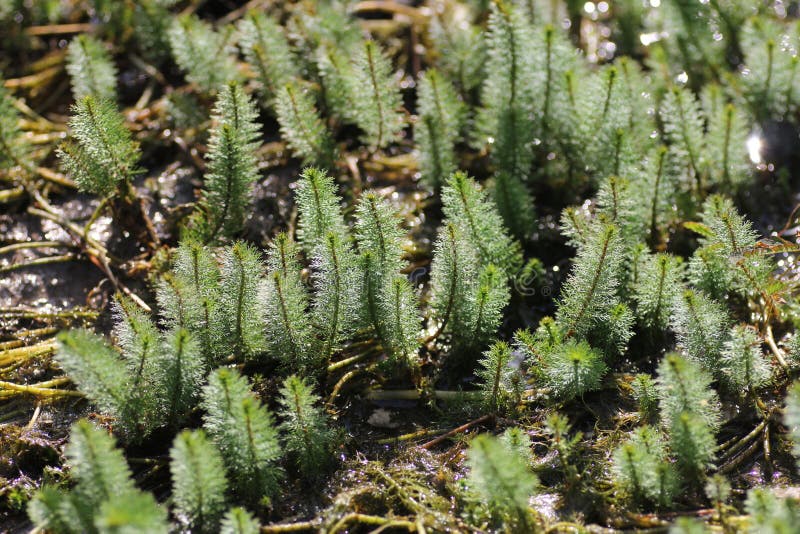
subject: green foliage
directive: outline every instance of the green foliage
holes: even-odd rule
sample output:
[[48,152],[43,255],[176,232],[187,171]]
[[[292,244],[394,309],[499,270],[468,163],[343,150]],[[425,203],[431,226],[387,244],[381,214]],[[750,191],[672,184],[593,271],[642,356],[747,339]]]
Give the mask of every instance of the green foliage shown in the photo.
[[678,470],[683,478],[690,482],[699,482],[714,459],[716,444],[714,435],[720,424],[720,406],[716,392],[710,387],[711,377],[695,363],[676,354],[667,354],[659,366],[659,372],[657,382],[661,420],[668,431],[670,449],[675,459]]
[[302,37],[306,42],[306,46],[313,49],[325,44],[336,44],[342,52],[350,53],[361,44],[363,35],[362,29],[357,22],[346,9],[349,5],[347,0],[331,0],[333,1],[318,4],[313,11],[305,11],[295,22]]
[[645,207],[636,195],[637,192],[628,179],[615,176],[611,176],[602,182],[597,194],[596,201],[598,207],[595,217],[608,222],[617,225],[620,231],[620,236],[626,248],[630,249],[642,240],[645,234],[647,215],[644,209]]
[[187,330],[176,327],[159,333],[147,316],[126,299],[120,297],[115,306],[118,322],[114,329],[122,354],[116,353],[102,338],[85,330],[63,331],[59,336],[58,363],[80,388],[102,411],[114,417],[120,434],[130,441],[140,441],[158,427],[178,424],[184,420],[196,403],[197,389],[204,379],[206,369],[204,359],[197,342]]
[[205,241],[210,243],[221,236],[229,238],[240,232],[244,224],[252,185],[259,177],[255,152],[259,145],[260,125],[257,121],[257,110],[252,100],[244,91],[241,85],[232,82],[221,87],[212,118],[214,122],[209,143],[208,166],[205,178],[205,189],[201,204],[203,209],[202,233]]
[[158,330],[147,313],[126,297],[118,294],[113,304],[115,323],[113,331],[114,337],[125,359],[129,373],[134,377],[134,387],[141,387],[143,378],[152,372],[156,356],[160,351],[160,342]]
[[303,249],[307,256],[313,255],[318,247],[324,245],[329,233],[333,233],[341,242],[347,241],[348,232],[342,213],[340,205],[341,200],[337,195],[334,180],[323,170],[311,167],[304,170],[297,184],[295,199],[298,207],[299,219],[298,236]]
[[489,264],[482,269],[478,278],[477,292],[472,313],[470,328],[467,332],[463,333],[459,343],[469,347],[479,348],[485,345],[495,334],[503,319],[502,313],[509,301],[510,296],[505,274],[501,269]]
[[281,453],[277,431],[274,426],[272,414],[264,407],[253,393],[246,379],[233,369],[221,368],[211,373],[207,384],[203,389],[204,427],[222,454],[232,487],[238,496],[253,504],[271,499],[278,489],[278,483],[282,475],[281,471],[275,464]]
[[[269,16],[252,9],[237,25],[240,35],[239,44],[247,61],[255,68],[261,92],[266,102],[277,96],[283,87],[291,80],[299,75],[297,59],[293,55],[288,42],[280,25]],[[279,98],[275,105],[280,107]],[[305,101],[301,104],[306,105]]]
[[674,67],[701,77],[711,68],[712,73],[723,64],[725,49],[721,41],[714,38],[713,28],[719,28],[721,24],[715,7],[723,3],[717,2],[698,5],[684,0],[668,0],[660,10],[660,28],[670,28],[670,34],[665,46]]
[[133,491],[134,487],[129,469],[121,451],[115,447],[113,438],[87,421],[83,420],[73,425],[69,444],[65,451],[65,455],[72,470],[72,476],[78,485],[76,489],[85,500],[85,504],[96,506],[117,494]]
[[164,334],[161,349],[154,366],[155,370],[154,382],[151,387],[155,386],[156,390],[167,398],[155,399],[160,409],[161,420],[169,424],[175,424],[184,420],[196,403],[199,386],[202,382],[206,371],[203,358],[196,340],[186,329],[175,329]]
[[766,300],[772,298],[773,294],[781,291],[781,283],[772,279],[771,275],[774,268],[774,262],[765,252],[757,248],[757,235],[749,221],[739,214],[730,199],[717,195],[711,195],[703,205],[701,248],[697,250],[691,264],[693,278],[698,281],[699,285],[718,298],[723,298],[730,293],[736,293],[745,296],[755,293]]
[[466,107],[460,100],[454,86],[435,69],[428,69],[420,78],[417,92],[419,109],[417,122],[414,128],[414,137],[420,149],[420,169],[423,181],[437,191],[458,167],[455,150],[466,115]]
[[581,396],[586,392],[598,389],[602,378],[607,371],[607,367],[600,352],[592,347],[585,341],[578,341],[570,339],[547,356],[544,362],[544,368],[545,384],[552,389],[554,396],[560,399],[567,400]]
[[130,493],[124,493],[116,496],[101,504],[99,511],[94,522],[99,534],[134,534],[145,532],[156,534],[166,534],[170,531],[165,510],[158,505],[152,494],[137,491]]
[[482,107],[476,120],[480,144],[489,143],[492,147],[492,157],[497,169],[493,195],[506,223],[517,236],[526,236],[533,221],[532,202],[524,184],[528,178],[533,160],[534,117],[536,104],[534,81],[536,77],[534,64],[539,52],[538,43],[534,42],[533,33],[523,17],[513,8],[502,3],[492,3],[487,37],[488,59],[485,67],[486,76],[482,89]]
[[739,214],[730,199],[719,195],[712,195],[705,202],[703,206],[702,221],[709,230],[709,234],[701,239],[702,245],[708,247],[719,247],[727,256],[741,255],[746,249],[754,247],[756,243],[757,235],[753,229],[752,224]]
[[399,359],[410,363],[414,361],[419,344],[417,337],[420,321],[416,306],[416,296],[407,280],[399,273],[405,266],[401,241],[404,236],[399,226],[400,220],[397,210],[375,192],[368,191],[363,193],[356,208],[355,234],[361,256],[363,275],[362,315],[366,324],[374,329],[384,348],[394,360]]
[[310,352],[313,340],[311,323],[306,312],[309,301],[308,293],[301,278],[301,269],[298,259],[299,252],[297,246],[286,233],[279,233],[271,245],[267,258],[268,272],[261,289],[260,297],[265,313],[266,341],[269,354],[293,371],[298,371],[313,363],[313,358]]
[[377,42],[368,39],[357,52],[353,62],[353,78],[350,86],[353,120],[363,132],[362,141],[372,148],[383,148],[398,140],[405,125],[405,119],[402,110],[402,101],[398,85],[392,73],[392,66]]
[[584,336],[599,325],[607,323],[610,317],[610,311],[617,302],[616,292],[619,285],[619,271],[622,259],[620,248],[621,244],[618,228],[611,224],[598,224],[587,238],[584,246],[579,249],[572,271],[563,289],[556,318],[564,330],[579,336]]
[[475,349],[481,350],[494,334],[502,318],[501,313],[508,301],[509,295],[505,273],[492,264],[480,267],[478,252],[468,240],[463,232],[452,223],[448,223],[439,230],[431,268],[431,305],[439,325],[439,332],[447,332],[451,334],[456,351],[463,354]]
[[[98,415],[131,449],[138,479],[171,506],[172,527],[154,497],[136,490],[121,452],[83,427],[74,428],[63,475],[45,454],[32,465],[24,449],[49,439],[38,414],[18,436],[13,413],[1,414],[15,465],[46,480],[29,508],[38,527],[58,532],[260,531],[251,513],[274,522],[267,530],[319,529],[529,532],[589,521],[636,527],[648,513],[689,513],[712,502],[723,531],[746,527],[729,521],[727,474],[745,492],[752,461],[769,459],[778,473],[786,471],[780,429],[774,415],[800,357],[800,336],[790,343],[787,369],[774,366],[764,344],[781,364],[797,309],[791,260],[778,266],[772,256],[793,253],[784,231],[764,241],[737,209],[765,206],[764,224],[783,217],[774,201],[793,181],[772,133],[798,121],[797,26],[790,3],[736,0],[588,3],[577,0],[475,0],[419,3],[277,2],[256,11],[176,0],[0,2],[0,17],[14,22],[0,44],[9,49],[8,81],[0,86],[0,168],[0,199],[14,228],[0,273],[37,266],[55,222],[67,229],[75,252],[101,266],[114,286],[145,301],[116,297],[111,342],[82,329],[59,334],[53,358]],[[106,196],[82,235],[69,181],[49,170],[67,94],[58,34],[91,24],[64,52],[76,99],[71,138],[58,153],[65,170],[83,191]],[[422,439],[434,411],[451,432],[476,405],[485,415],[462,428],[497,425],[503,436],[473,439],[466,458],[423,451],[445,446],[438,438],[420,447],[384,446],[375,462],[361,463],[362,446]],[[3,399],[64,396],[50,379],[21,388],[48,361],[11,362],[29,348],[2,344]],[[746,506],[752,531],[789,530],[797,520],[796,503],[753,490]],[[413,399],[428,407],[408,421],[423,427],[411,434],[365,412],[362,403]],[[27,476],[15,476],[0,493],[0,516],[35,492]],[[539,471],[560,503],[550,517],[531,504],[537,480],[530,470]],[[17,214],[47,219],[43,237],[19,244]],[[785,400],[787,433],[800,443],[800,385]],[[129,223],[131,207],[159,230],[144,244]],[[144,460],[172,439],[170,496],[161,461]],[[127,116],[117,114],[116,71],[110,52],[126,51],[119,96]],[[750,132],[764,142],[763,161],[755,170],[745,150]],[[309,166],[296,183],[286,184],[287,154]],[[198,203],[184,203],[191,187],[206,155],[205,177]],[[333,482],[325,478],[338,452],[353,459]],[[90,227],[111,202],[112,234]],[[27,314],[12,337],[39,336],[51,327],[29,329]],[[553,232],[557,213],[574,259]],[[674,532],[702,530],[698,522],[675,522]],[[143,272],[154,291],[156,313],[144,312],[154,296],[142,284]],[[342,450],[339,425],[355,435]],[[149,176],[131,187],[140,164]],[[55,324],[78,319],[65,311]],[[520,326],[512,343],[499,340]]]
[[448,221],[456,225],[476,252],[481,266],[494,265],[508,276],[512,276],[521,266],[522,261],[519,243],[509,236],[496,207],[474,180],[462,172],[456,172],[450,176],[442,192],[443,210]]
[[494,436],[484,434],[478,436],[471,441],[467,456],[467,462],[470,468],[469,479],[470,485],[483,501],[488,504],[493,522],[511,530],[530,532],[534,530],[535,523],[527,503],[538,487],[538,481],[535,475],[529,471],[525,459]]
[[107,100],[98,100],[92,95],[81,98],[72,108],[72,116],[69,124],[73,139],[62,144],[57,153],[65,171],[73,177],[81,190],[100,195],[110,194],[121,183],[126,185],[137,171],[136,165],[139,158],[138,146],[125,126],[123,118],[116,110],[113,103]]
[[746,146],[748,134],[747,126],[748,122],[742,111],[730,103],[723,105],[721,102],[709,116],[708,125],[707,142],[710,178],[714,184],[718,184],[725,192],[732,192],[749,182],[751,167],[747,152],[741,148]]
[[661,418],[666,427],[672,427],[677,419],[681,414],[688,413],[698,416],[708,427],[715,430],[719,427],[721,414],[719,400],[715,391],[711,386],[712,379],[707,372],[696,363],[677,354],[672,353],[665,356],[659,365],[657,383]]
[[783,26],[762,18],[752,18],[741,28],[742,48],[746,67],[741,72],[741,82],[745,90],[744,95],[754,114],[760,120],[771,118],[778,120],[793,115],[797,110],[800,79],[798,72],[798,64],[800,60],[790,47],[783,46],[782,42],[790,42],[798,36],[798,29],[795,25]]
[[[542,16],[533,21],[540,44],[537,60],[544,75],[539,75],[532,81],[537,88],[538,100],[537,106],[540,110],[536,122],[537,129],[536,138],[541,141],[540,151],[550,150],[562,153],[565,159],[577,159],[576,145],[581,133],[576,126],[573,108],[574,89],[570,83],[576,74],[582,73],[583,63],[570,41],[569,35],[561,29],[561,22],[554,17],[545,23]],[[550,11],[546,6],[542,11]]]
[[463,19],[452,11],[444,14],[435,12],[429,27],[430,37],[439,53],[437,60],[437,66],[457,87],[463,96],[472,92],[483,81],[483,70],[486,57],[484,46],[484,35],[480,28],[471,24],[467,25]]
[[634,334],[635,317],[631,309],[627,304],[621,302],[614,305],[610,308],[607,322],[600,323],[592,334],[591,342],[609,358],[617,358],[626,354],[628,348],[628,344]]
[[672,323],[679,346],[695,361],[703,364],[707,368],[715,371],[718,367],[718,361],[722,351],[730,320],[723,306],[700,292],[685,290],[674,304]]
[[76,497],[54,488],[47,486],[43,486],[28,504],[28,516],[35,525],[41,528],[48,528],[69,534],[87,532],[92,532],[93,526],[90,522],[89,512],[79,508],[80,500]]
[[240,507],[234,507],[229,510],[223,520],[220,529],[220,534],[258,534],[260,531],[260,526],[257,520],[247,511]]
[[361,310],[360,296],[362,290],[358,274],[358,260],[349,243],[333,232],[329,232],[321,245],[316,248],[312,264],[313,271],[312,278],[315,294],[313,301],[312,322],[324,335],[316,338],[314,352],[323,361],[327,361],[339,343],[346,339],[358,323]]
[[171,274],[163,277],[156,287],[156,295],[162,317],[163,324],[169,328],[184,328],[197,338],[205,361],[209,367],[223,357],[223,337],[219,311],[220,270],[211,250],[194,240],[186,239],[181,241],[172,256],[173,262]]
[[639,411],[643,420],[648,421],[653,419],[657,415],[658,401],[656,386],[655,382],[652,377],[648,374],[641,373],[636,375],[631,383],[631,387],[633,391],[633,395],[637,402],[639,407]]
[[259,283],[263,270],[263,264],[260,257],[260,252],[254,247],[243,242],[237,242],[231,248],[226,248],[223,254],[218,305],[221,328],[228,354],[238,357],[252,358],[264,349],[264,320],[259,299]]
[[420,316],[417,306],[417,295],[407,278],[403,275],[395,275],[391,280],[390,286],[384,290],[379,302],[382,318],[378,324],[382,324],[381,331],[383,345],[393,356],[394,360],[400,358],[403,363],[413,369],[418,363],[417,353],[420,343],[418,336],[420,328]]
[[173,499],[177,516],[188,528],[202,532],[214,532],[218,529],[221,516],[225,509],[225,494],[227,487],[222,457],[219,452],[207,438],[204,432],[200,431],[184,431],[175,438],[170,454],[170,470],[173,482]]
[[630,495],[639,504],[651,503],[662,508],[669,507],[679,490],[679,481],[673,468],[668,460],[666,448],[662,438],[656,430],[648,426],[644,426],[635,430],[629,439],[620,445],[613,453],[612,466],[615,485]]
[[403,256],[402,241],[404,234],[400,227],[400,218],[396,208],[374,191],[367,191],[362,194],[356,207],[355,235],[359,251],[363,254],[370,254],[374,259],[371,263],[371,269],[366,276],[379,282],[399,273],[406,265]]
[[533,159],[534,122],[529,119],[535,112],[536,99],[535,88],[531,82],[536,78],[536,59],[540,57],[539,43],[535,41],[532,29],[523,15],[515,8],[502,2],[493,2],[491,8],[488,25],[487,43],[488,57],[485,67],[486,75],[481,94],[482,107],[477,122],[479,128],[480,144],[489,143],[493,145],[493,159],[499,171],[509,176],[510,180],[523,181],[527,178]]
[[170,45],[168,32],[172,18],[167,8],[175,3],[171,0],[140,0],[135,4],[131,18],[131,24],[134,28],[134,37],[145,58],[161,65],[170,56]]
[[784,422],[789,430],[793,445],[793,452],[796,458],[800,459],[800,382],[795,382],[790,388],[786,398],[786,406],[784,416]]
[[19,114],[14,106],[13,98],[5,88],[0,77],[0,169],[8,168],[19,164],[24,161],[27,150],[27,144],[24,139],[18,125]]
[[704,120],[699,103],[689,89],[674,87],[665,95],[660,111],[660,115],[663,122],[664,134],[670,149],[675,158],[675,163],[685,173],[686,179],[695,181],[698,192],[703,190],[705,185],[703,180],[706,172],[703,158],[706,151],[704,132]]
[[645,199],[642,209],[646,210],[646,223],[648,239],[650,243],[658,244],[665,227],[673,218],[672,207],[678,188],[678,176],[674,171],[675,166],[671,161],[674,157],[665,146],[660,146],[648,152],[640,170],[633,173],[639,176],[633,181],[632,186],[638,198]]
[[730,391],[742,394],[752,393],[756,390],[768,384],[771,378],[772,370],[769,362],[762,353],[760,347],[760,341],[754,329],[741,325],[736,325],[731,329],[729,337],[725,344],[720,358],[721,370]]
[[290,81],[285,84],[276,91],[275,104],[275,111],[281,129],[281,133],[295,156],[300,158],[307,165],[320,165],[324,167],[331,167],[334,160],[334,142],[315,105],[315,98],[311,92],[296,82]]
[[306,255],[312,258],[312,280],[315,292],[312,304],[312,323],[323,334],[315,338],[313,351],[317,362],[328,360],[336,347],[358,323],[361,312],[361,281],[358,258],[352,246],[347,226],[344,221],[333,181],[324,171],[313,168],[306,168],[299,181],[296,196],[300,218],[299,231],[300,240]]
[[74,38],[69,45],[67,55],[67,70],[69,74],[74,98],[77,102],[90,95],[99,101],[106,100],[112,102],[116,101],[116,86],[117,70],[108,51],[102,43],[89,35],[82,34]]
[[715,456],[716,441],[711,427],[698,415],[684,411],[672,422],[669,433],[670,447],[674,454],[676,465],[683,478],[691,482],[701,482],[706,472],[712,466],[712,462]]
[[431,301],[435,316],[439,321],[439,330],[451,333],[456,352],[464,353],[471,350],[482,350],[494,334],[502,319],[502,311],[510,299],[506,280],[520,265],[519,245],[507,235],[495,208],[475,182],[462,173],[458,172],[451,176],[442,193],[446,224],[439,230],[431,267]]
[[317,50],[316,58],[317,68],[320,74],[326,106],[330,113],[342,121],[349,123],[355,123],[355,109],[351,102],[353,91],[352,86],[355,75],[353,66],[349,60],[349,56],[346,50],[333,47],[329,42]]
[[698,519],[687,517],[680,517],[669,527],[669,534],[706,534],[710,531],[708,526]]
[[197,85],[202,92],[210,94],[219,90],[224,83],[237,79],[236,65],[232,56],[235,50],[231,41],[233,32],[231,27],[224,28],[219,32],[214,31],[211,26],[194,15],[184,14],[173,19],[168,31],[169,42],[175,62],[186,74],[187,80]]
[[584,153],[580,156],[594,177],[599,178],[611,175],[622,175],[627,167],[634,163],[634,159],[631,124],[633,102],[625,80],[616,64],[601,69],[583,85],[579,94],[578,107],[584,106],[590,114],[579,127],[579,138],[588,145]]
[[30,503],[28,510],[30,518],[39,528],[68,533],[107,533],[116,532],[131,533],[143,531],[166,534],[168,530],[165,510],[157,504],[151,494],[138,491],[133,484],[130,470],[121,451],[115,447],[114,440],[106,433],[85,420],[80,420],[71,427],[70,441],[65,450],[66,462],[76,483],[75,488],[68,492],[46,486],[41,489]]
[[578,452],[577,447],[583,436],[581,432],[572,432],[572,426],[567,417],[557,412],[552,412],[546,417],[544,428],[550,439],[549,448],[556,453],[561,470],[566,480],[567,484],[572,485],[579,480],[579,476],[578,470],[572,457]]
[[132,402],[128,382],[128,374],[124,365],[120,365],[118,354],[106,344],[102,338],[86,330],[73,330],[60,333],[58,337],[59,344],[56,359],[61,367],[87,396],[104,412],[114,417],[123,433],[133,433],[138,424],[142,409],[141,403]]
[[795,499],[778,497],[774,492],[765,488],[756,488],[749,490],[745,504],[745,510],[750,516],[748,531],[753,534],[758,533],[771,534],[788,533],[797,534],[797,527],[800,523],[800,509]]
[[726,521],[726,501],[728,501],[731,495],[731,485],[727,478],[723,474],[717,473],[709,478],[704,488],[706,495],[715,507],[718,517],[724,525]]
[[647,255],[644,261],[634,287],[634,298],[637,304],[636,313],[641,324],[652,331],[658,332],[666,330],[669,326],[674,304],[682,291],[682,277],[683,273],[680,258],[667,254]]
[[488,350],[484,352],[484,358],[479,361],[481,368],[475,373],[481,381],[481,403],[483,408],[492,413],[496,412],[505,413],[512,411],[515,406],[520,401],[523,387],[523,376],[513,360],[514,357],[508,344],[499,340]]
[[532,450],[533,444],[530,436],[518,427],[508,427],[498,439],[510,450],[517,454],[530,465],[534,460],[534,456]]
[[508,173],[500,172],[493,179],[491,183],[491,195],[499,213],[502,215],[504,222],[514,236],[520,239],[527,239],[535,223],[535,213],[533,209],[533,201],[525,185]]
[[283,420],[279,427],[282,432],[286,451],[292,456],[299,471],[307,479],[318,477],[332,461],[333,448],[336,444],[336,435],[329,426],[326,415],[318,405],[320,399],[303,379],[293,375],[285,380],[281,389],[279,402],[281,406],[279,413]]

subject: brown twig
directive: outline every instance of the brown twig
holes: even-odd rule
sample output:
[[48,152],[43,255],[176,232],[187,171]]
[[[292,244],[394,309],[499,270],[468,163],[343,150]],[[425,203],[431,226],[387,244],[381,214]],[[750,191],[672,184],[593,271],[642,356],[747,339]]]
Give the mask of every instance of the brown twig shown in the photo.
[[290,532],[316,531],[319,527],[319,522],[315,520],[305,521],[293,523],[265,525],[261,527],[261,532],[264,533],[274,534]]
[[441,443],[447,439],[480,424],[491,421],[494,416],[490,413],[479,418],[464,424],[430,441],[420,445],[420,448],[425,449],[429,449]]
[[428,17],[419,9],[400,2],[389,0],[366,0],[357,3],[353,8],[353,13],[358,13],[368,11],[379,11],[389,13],[406,17],[410,19],[415,23],[423,23],[427,22]]
[[326,409],[330,410],[332,407],[335,400],[345,383],[352,379],[359,374],[363,373],[365,371],[358,369],[354,369],[343,375],[335,385],[326,403]]
[[0,381],[0,397],[8,397],[14,394],[28,394],[40,397],[74,396],[83,397],[83,394],[77,391],[54,389],[52,387],[69,383],[70,379],[62,377],[33,385],[25,385],[2,381]]
[[789,367],[784,357],[782,352],[777,345],[774,338],[771,325],[767,325],[765,338],[770,349],[783,369],[788,373]]
[[74,246],[74,245],[58,241],[31,241],[29,242],[24,242],[14,243],[0,248],[0,255],[21,250],[40,248],[56,248],[65,247],[69,248]]
[[410,532],[417,530],[416,524],[410,521],[404,520],[387,518],[358,513],[353,512],[348,514],[343,517],[329,530],[329,534],[335,534],[339,532],[349,523],[354,522],[368,525],[387,526],[387,528],[404,528]]
[[25,28],[24,33],[29,36],[58,35],[77,33],[83,33],[91,31],[92,27],[92,23],[69,23],[67,24],[53,24],[37,26],[32,26]]
[[356,355],[330,364],[327,368],[327,373],[331,374],[330,373],[348,366],[348,365],[362,361],[370,357],[372,353],[366,352]]
[[25,262],[12,263],[12,264],[4,266],[0,266],[0,273],[4,273],[26,268],[31,267],[35,267],[43,265],[49,265],[59,263],[64,263],[78,259],[77,255],[69,254],[64,255],[48,256],[33,259],[29,261]]

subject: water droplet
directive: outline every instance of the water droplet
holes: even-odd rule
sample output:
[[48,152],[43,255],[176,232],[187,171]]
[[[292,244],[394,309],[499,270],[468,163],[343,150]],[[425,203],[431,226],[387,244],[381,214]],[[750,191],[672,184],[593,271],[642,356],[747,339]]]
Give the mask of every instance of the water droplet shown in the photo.
[[658,32],[651,32],[647,33],[640,34],[640,41],[644,46],[648,46],[660,40],[661,36]]
[[763,143],[761,138],[758,133],[753,133],[747,138],[746,145],[749,157],[752,163],[757,164],[761,163],[762,160],[761,155],[761,151]]

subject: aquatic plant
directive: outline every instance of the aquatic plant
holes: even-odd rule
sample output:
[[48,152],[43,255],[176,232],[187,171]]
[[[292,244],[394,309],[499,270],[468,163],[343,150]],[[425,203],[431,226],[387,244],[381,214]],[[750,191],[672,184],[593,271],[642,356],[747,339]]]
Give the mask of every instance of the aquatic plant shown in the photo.
[[194,220],[199,234],[205,242],[211,242],[222,237],[230,238],[236,235],[243,227],[251,189],[259,174],[254,152],[258,145],[256,141],[259,137],[260,125],[257,121],[257,111],[251,97],[245,93],[241,85],[231,81],[220,89],[212,117],[214,122],[209,143],[208,162],[203,199],[200,204],[202,211]]
[[[26,505],[35,526],[51,531],[492,531],[581,530],[587,521],[634,531],[656,516],[678,533],[706,528],[675,515],[695,515],[721,529],[777,530],[797,516],[795,502],[752,483],[751,471],[795,478],[792,442],[798,442],[798,393],[792,385],[800,360],[795,266],[797,214],[790,211],[795,172],[772,136],[798,123],[797,28],[781,3],[664,0],[657,2],[510,1],[405,3],[344,1],[273,3],[263,9],[171,1],[0,2],[1,42],[5,80],[0,88],[0,272],[15,301],[0,308],[0,420],[0,515],[16,517]],[[47,298],[17,305],[29,295],[56,295],[83,306],[61,311]],[[77,412],[95,421],[66,428]]]
[[70,121],[70,126],[74,139],[62,144],[58,152],[59,157],[66,172],[73,177],[81,189],[95,194],[106,195],[118,188],[121,193],[130,195],[131,180],[137,171],[137,165],[140,155],[138,144],[132,138],[130,131],[126,128],[122,118],[111,101],[89,94],[79,99],[72,109],[73,115]]

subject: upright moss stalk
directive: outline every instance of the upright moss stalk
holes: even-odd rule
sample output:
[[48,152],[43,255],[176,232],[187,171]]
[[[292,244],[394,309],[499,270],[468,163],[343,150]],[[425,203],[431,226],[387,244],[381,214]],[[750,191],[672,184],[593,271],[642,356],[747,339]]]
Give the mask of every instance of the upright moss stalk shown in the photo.
[[208,167],[205,179],[205,188],[201,203],[201,211],[194,217],[194,225],[204,242],[209,243],[226,238],[230,239],[239,233],[243,228],[252,186],[259,176],[255,154],[258,144],[260,125],[256,120],[257,113],[254,103],[239,84],[232,82],[222,87],[214,109],[212,118],[215,124],[211,133],[208,156]]

